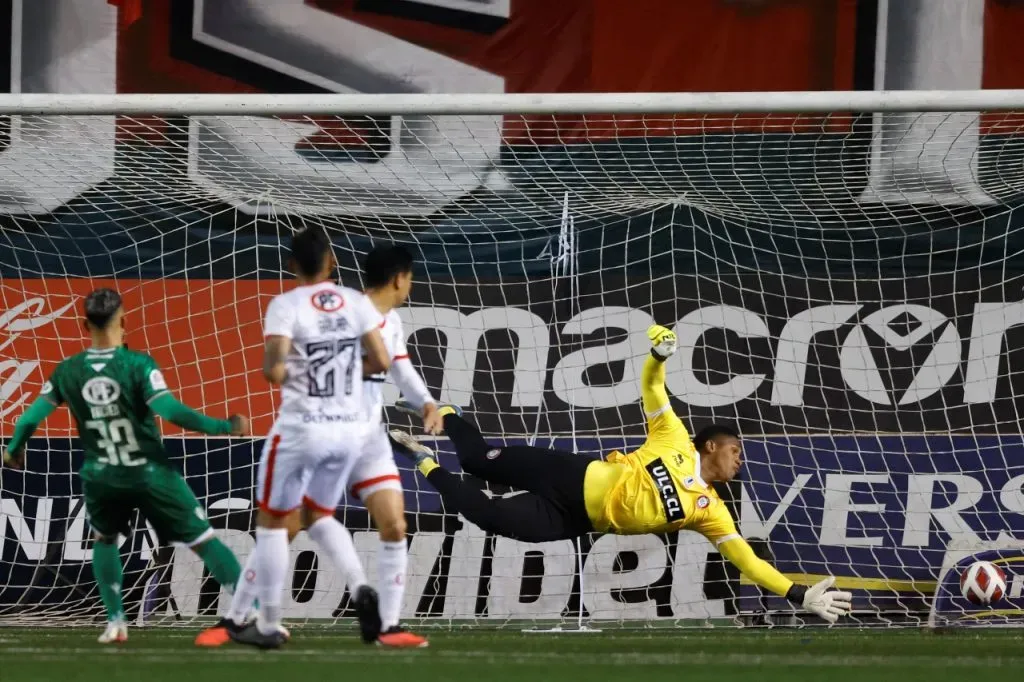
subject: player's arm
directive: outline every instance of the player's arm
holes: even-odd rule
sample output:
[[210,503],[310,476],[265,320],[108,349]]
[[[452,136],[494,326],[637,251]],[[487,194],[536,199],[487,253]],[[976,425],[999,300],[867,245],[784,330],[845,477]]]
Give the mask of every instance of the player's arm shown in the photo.
[[286,361],[292,347],[292,339],[296,318],[296,312],[293,306],[289,306],[286,300],[279,296],[272,299],[267,309],[264,324],[264,335],[265,339],[262,372],[265,379],[270,383],[278,386],[284,383],[289,375]]
[[286,381],[288,374],[286,360],[292,344],[290,336],[270,335],[265,338],[263,365],[262,369],[264,378],[273,385],[281,385]]
[[165,420],[175,424],[187,430],[210,435],[248,435],[248,419],[241,415],[234,415],[227,419],[217,419],[204,414],[180,402],[169,392],[165,392],[151,401],[149,405],[152,412]]
[[665,361],[676,352],[677,339],[674,332],[660,325],[653,325],[646,331],[652,347],[644,363],[641,373],[640,387],[643,407],[648,427],[648,440],[659,439],[688,440],[689,434],[682,422],[673,410],[665,385],[666,374]]
[[27,441],[33,435],[40,424],[57,409],[57,405],[45,396],[39,396],[29,407],[16,422],[11,440],[8,443],[3,456],[3,465],[21,469],[24,462],[24,451]]
[[641,374],[641,393],[645,415],[649,418],[663,413],[672,411],[670,400],[665,385],[666,372],[665,361],[675,353],[677,340],[675,333],[665,327],[658,325],[653,325],[647,331],[648,337],[652,345],[650,353],[645,360]]
[[392,362],[390,373],[400,391],[408,403],[420,411],[424,422],[424,427],[427,432],[436,434],[443,430],[443,422],[438,413],[437,404],[419,373],[411,361],[405,343],[401,327],[399,327],[398,336],[398,343]]
[[[688,441],[689,434],[672,407],[665,385],[666,372],[665,361],[675,353],[677,340],[675,333],[665,327],[653,324],[646,332],[653,347],[644,362],[641,374],[640,386],[643,408],[648,426],[648,441],[654,440],[669,441],[682,450],[685,446],[681,441]],[[629,456],[615,450],[605,458],[610,462],[618,462]]]
[[24,463],[25,447],[28,440],[35,432],[41,423],[64,402],[59,386],[58,376],[62,367],[58,365],[48,381],[44,383],[37,398],[16,422],[11,440],[7,444],[2,457],[3,465],[21,469]]
[[178,401],[172,394],[160,370],[150,357],[143,362],[141,379],[143,397],[152,412],[163,419],[188,430],[209,435],[248,435],[248,421],[246,417],[236,414],[227,419],[216,419],[201,413]]
[[374,328],[362,335],[361,340],[362,345],[366,352],[364,359],[364,371],[369,374],[374,374],[388,371],[391,366],[391,359],[378,328]]
[[354,309],[357,324],[361,334],[360,338],[364,353],[363,360],[363,373],[369,375],[386,372],[391,368],[391,358],[380,331],[384,319],[367,296],[359,294],[355,302]]
[[404,398],[414,407],[421,410],[430,405],[436,406],[436,402],[428,389],[419,373],[407,355],[398,355],[392,360],[391,375]]
[[719,539],[717,543],[720,553],[741,571],[744,576],[763,588],[786,599],[831,623],[837,622],[838,618],[850,612],[852,595],[848,592],[829,590],[836,579],[830,577],[809,588],[795,583],[783,575],[769,563],[758,557],[748,543],[736,533]]

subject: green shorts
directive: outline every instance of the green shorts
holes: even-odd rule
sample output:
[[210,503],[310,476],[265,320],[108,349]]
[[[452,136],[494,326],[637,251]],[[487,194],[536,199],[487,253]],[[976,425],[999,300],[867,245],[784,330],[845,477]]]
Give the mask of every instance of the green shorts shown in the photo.
[[130,535],[133,513],[138,510],[156,532],[162,544],[180,543],[192,546],[207,539],[212,531],[203,508],[181,475],[167,467],[151,464],[140,467],[135,471],[127,472],[122,469],[84,467],[81,473],[85,505],[90,524],[97,533],[109,537],[117,534]]

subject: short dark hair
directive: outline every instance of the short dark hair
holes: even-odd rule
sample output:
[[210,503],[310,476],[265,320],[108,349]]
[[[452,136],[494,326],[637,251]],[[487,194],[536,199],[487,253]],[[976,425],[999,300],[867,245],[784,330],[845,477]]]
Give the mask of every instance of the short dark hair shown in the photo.
[[376,246],[366,255],[363,267],[363,279],[365,288],[378,288],[386,285],[397,275],[412,272],[414,261],[412,253],[404,247],[396,244],[385,244]]
[[696,450],[699,454],[708,442],[719,437],[729,437],[739,439],[740,437],[736,430],[728,426],[720,424],[714,424],[705,427],[698,432],[694,438],[693,443]]
[[86,318],[92,326],[98,329],[105,329],[115,314],[122,306],[122,300],[117,291],[109,288],[100,288],[93,291],[84,299],[84,313]]
[[331,242],[325,230],[318,226],[313,226],[296,233],[292,237],[290,247],[290,255],[298,274],[308,277],[314,277],[320,273],[327,258],[331,252]]

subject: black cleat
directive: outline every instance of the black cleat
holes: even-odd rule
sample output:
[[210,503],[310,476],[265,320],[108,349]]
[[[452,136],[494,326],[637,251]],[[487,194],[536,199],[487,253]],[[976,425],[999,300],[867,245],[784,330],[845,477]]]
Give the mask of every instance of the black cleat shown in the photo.
[[362,641],[367,644],[372,644],[376,642],[381,633],[382,625],[379,609],[379,599],[376,590],[366,584],[357,589],[352,599],[352,603],[357,613]]
[[254,622],[237,631],[227,630],[232,641],[244,645],[253,646],[262,650],[277,649],[288,641],[287,637],[284,632],[279,631],[269,634],[264,634],[260,632]]
[[397,429],[393,429],[388,432],[389,438],[393,451],[411,460],[417,465],[426,459],[434,457],[435,452],[418,441],[409,433]]
[[[422,411],[414,407],[406,399],[399,399],[394,404],[395,409],[399,412],[415,418],[421,417]],[[449,408],[458,416],[462,417],[463,411],[459,405],[449,403],[438,404],[438,409]]]

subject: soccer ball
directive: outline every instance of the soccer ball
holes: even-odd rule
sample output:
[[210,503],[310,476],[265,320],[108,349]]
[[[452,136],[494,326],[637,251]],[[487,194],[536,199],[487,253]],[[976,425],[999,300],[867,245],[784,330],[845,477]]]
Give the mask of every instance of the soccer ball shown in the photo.
[[1006,576],[1002,569],[990,562],[980,561],[972,564],[962,573],[960,581],[963,596],[973,603],[981,605],[988,605],[1001,599],[1006,591]]

